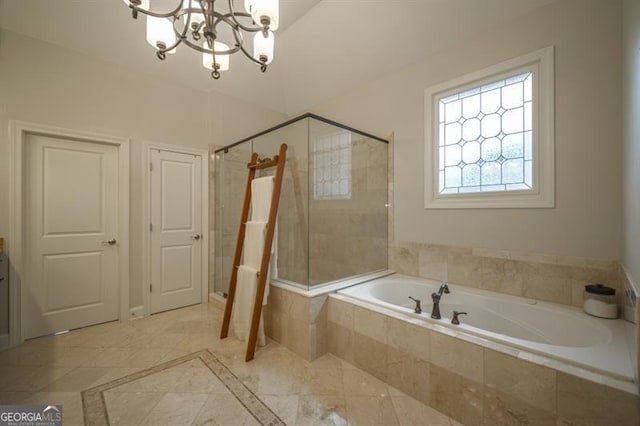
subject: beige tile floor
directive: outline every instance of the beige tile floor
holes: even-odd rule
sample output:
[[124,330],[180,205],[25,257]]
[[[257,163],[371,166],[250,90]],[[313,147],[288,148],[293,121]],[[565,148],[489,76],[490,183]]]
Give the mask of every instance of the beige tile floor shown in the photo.
[[[65,334],[28,341],[18,347],[0,353],[0,404],[63,404],[64,425],[83,424],[81,391],[203,349],[209,350],[288,425],[458,425],[455,421],[380,381],[367,373],[330,354],[309,363],[273,341],[258,350],[254,362],[244,363],[244,344],[232,337],[222,340],[218,338],[222,313],[215,303],[184,308],[125,323],[114,322],[73,331]],[[258,423],[201,362],[195,360],[103,392],[111,424],[192,424],[253,425]]]

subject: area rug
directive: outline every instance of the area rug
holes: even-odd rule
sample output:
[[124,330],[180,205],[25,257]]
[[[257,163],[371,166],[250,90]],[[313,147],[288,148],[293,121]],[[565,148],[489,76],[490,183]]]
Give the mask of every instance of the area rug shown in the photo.
[[109,415],[104,393],[137,380],[145,379],[153,375],[195,360],[200,360],[220,381],[235,398],[258,423],[265,426],[277,426],[286,424],[262,401],[233,374],[229,369],[208,350],[202,350],[135,373],[83,391],[82,398],[85,425],[106,426],[110,424]]

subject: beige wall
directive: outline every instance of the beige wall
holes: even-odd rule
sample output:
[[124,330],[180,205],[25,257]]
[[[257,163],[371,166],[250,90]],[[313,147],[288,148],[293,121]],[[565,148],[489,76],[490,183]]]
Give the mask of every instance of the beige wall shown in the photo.
[[[364,85],[345,95],[312,108],[314,112],[378,135],[395,132],[395,181],[394,190],[395,240],[502,249],[554,254],[620,259],[622,243],[621,207],[622,203],[621,92],[621,1],[565,0],[540,9],[481,35],[456,48],[429,57],[401,71]],[[424,88],[550,45],[555,45],[556,145],[556,207],[551,209],[424,210],[423,203]]]
[[640,3],[636,0],[625,0],[623,8],[624,46],[624,76],[623,80],[624,88],[624,160],[623,169],[624,173],[623,244],[623,264],[630,277],[636,284],[640,284],[640,121],[637,117],[640,117]]
[[228,96],[181,87],[156,78],[142,75],[136,78],[125,68],[46,43],[5,31],[0,31],[0,236],[9,237],[9,157],[8,120],[19,120],[131,138],[131,241],[130,245],[131,261],[131,306],[141,305],[142,301],[141,229],[142,215],[141,194],[142,140],[206,149],[210,143],[226,144],[279,122],[286,118],[282,114],[244,103]]

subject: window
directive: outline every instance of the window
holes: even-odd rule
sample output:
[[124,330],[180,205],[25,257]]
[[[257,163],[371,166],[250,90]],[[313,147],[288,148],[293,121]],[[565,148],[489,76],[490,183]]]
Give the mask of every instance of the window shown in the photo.
[[314,200],[348,199],[351,198],[351,133],[345,130],[322,135],[315,137],[313,155],[314,191]]
[[553,163],[554,132],[553,127],[553,48],[549,48],[502,63],[485,70],[427,89],[425,99],[426,121],[425,168],[425,208],[482,208],[553,207],[554,200]]

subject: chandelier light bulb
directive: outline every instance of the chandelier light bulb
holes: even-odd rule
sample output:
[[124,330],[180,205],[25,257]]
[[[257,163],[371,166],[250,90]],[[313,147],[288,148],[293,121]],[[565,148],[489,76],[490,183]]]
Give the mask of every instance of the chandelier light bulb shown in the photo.
[[[229,59],[230,59],[228,54],[215,54],[215,61],[218,66],[217,71],[225,71],[229,69]],[[203,66],[210,70],[214,70],[214,55],[210,53],[204,52],[203,55]],[[229,47],[225,44],[221,42],[215,41],[214,44],[214,49],[216,52],[220,52],[229,50]]]
[[256,24],[265,26],[265,18],[268,22],[269,28],[272,31],[277,31],[279,24],[279,0],[245,0],[245,9],[248,3],[250,3],[252,17]]
[[[155,48],[158,49],[160,44],[167,47],[172,45],[177,41],[172,22],[166,18],[158,18],[150,16],[147,16],[146,38],[148,43]],[[169,54],[174,54],[177,49],[165,52]]]
[[274,41],[275,37],[272,31],[268,31],[265,36],[264,32],[260,31],[255,34],[254,39],[254,46],[253,55],[254,59],[263,63],[268,64],[272,62],[274,55]]

